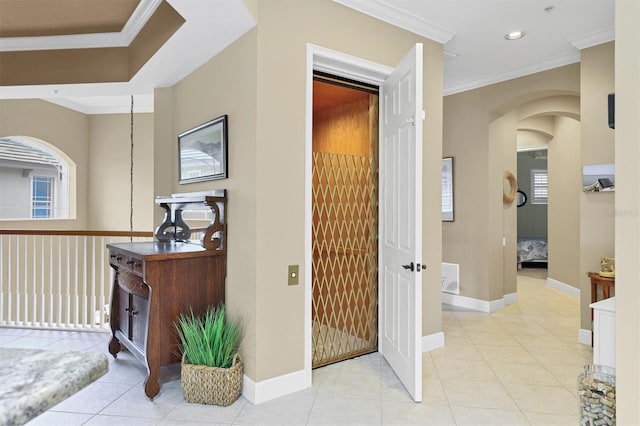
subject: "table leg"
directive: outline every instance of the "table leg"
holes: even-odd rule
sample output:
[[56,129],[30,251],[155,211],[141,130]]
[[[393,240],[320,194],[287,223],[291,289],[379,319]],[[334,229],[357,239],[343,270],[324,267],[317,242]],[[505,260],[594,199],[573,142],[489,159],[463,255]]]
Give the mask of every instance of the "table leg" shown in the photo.
[[149,374],[145,383],[145,393],[147,397],[151,400],[153,400],[155,396],[159,393],[160,386],[158,382],[159,372],[159,368],[156,364],[155,366],[149,366]]

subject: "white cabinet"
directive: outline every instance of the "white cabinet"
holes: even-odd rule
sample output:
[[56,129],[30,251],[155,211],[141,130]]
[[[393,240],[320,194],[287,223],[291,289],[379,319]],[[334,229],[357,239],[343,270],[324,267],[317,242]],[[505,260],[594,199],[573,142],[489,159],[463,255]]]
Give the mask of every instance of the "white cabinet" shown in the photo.
[[609,366],[615,368],[615,296],[589,305],[594,311],[594,322],[593,327],[594,339],[593,354],[594,358],[593,363],[596,364]]

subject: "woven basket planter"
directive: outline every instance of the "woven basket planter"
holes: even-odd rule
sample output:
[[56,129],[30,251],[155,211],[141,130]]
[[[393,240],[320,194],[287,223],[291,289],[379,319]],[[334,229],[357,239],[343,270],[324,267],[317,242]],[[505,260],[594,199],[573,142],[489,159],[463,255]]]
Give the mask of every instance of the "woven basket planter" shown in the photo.
[[227,368],[210,367],[201,365],[186,364],[184,354],[181,366],[181,381],[184,397],[187,402],[223,406],[228,406],[232,404],[239,398],[242,389],[243,371],[243,364],[240,355],[236,353],[231,367]]

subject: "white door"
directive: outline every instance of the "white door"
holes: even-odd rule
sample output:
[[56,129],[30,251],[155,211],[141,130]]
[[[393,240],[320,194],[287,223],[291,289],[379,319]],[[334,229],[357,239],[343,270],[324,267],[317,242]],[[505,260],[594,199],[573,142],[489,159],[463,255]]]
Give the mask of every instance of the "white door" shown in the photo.
[[421,245],[422,223],[422,126],[423,116],[422,95],[423,55],[422,44],[417,44],[381,86],[380,119],[380,175],[379,292],[379,349],[415,401],[422,401],[422,353],[421,349],[422,319],[422,249]]

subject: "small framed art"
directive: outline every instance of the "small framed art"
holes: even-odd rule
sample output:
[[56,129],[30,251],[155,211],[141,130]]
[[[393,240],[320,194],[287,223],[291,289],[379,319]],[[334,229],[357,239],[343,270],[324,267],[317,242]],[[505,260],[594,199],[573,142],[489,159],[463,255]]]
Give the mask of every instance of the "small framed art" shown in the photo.
[[182,133],[178,135],[178,153],[179,165],[178,169],[179,183],[182,184],[228,178],[228,120],[227,115],[223,115]]
[[453,188],[454,190],[453,181],[453,157],[447,157],[442,159],[442,221],[454,221],[454,199]]

